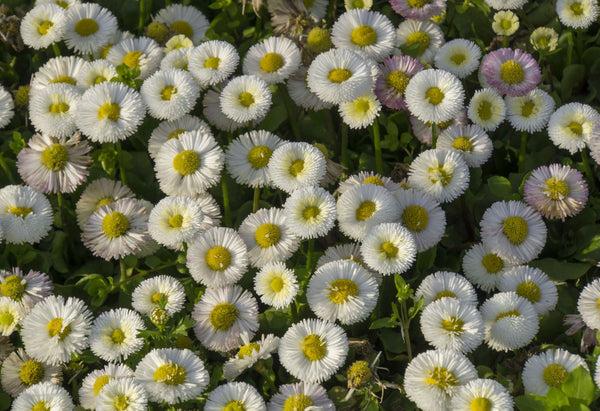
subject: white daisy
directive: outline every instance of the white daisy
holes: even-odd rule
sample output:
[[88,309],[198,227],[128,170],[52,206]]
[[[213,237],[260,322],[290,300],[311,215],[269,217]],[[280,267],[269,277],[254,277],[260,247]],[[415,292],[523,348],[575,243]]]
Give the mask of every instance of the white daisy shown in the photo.
[[545,27],[539,27],[531,32],[530,37],[530,43],[536,51],[543,52],[551,52],[557,49],[559,37],[558,34],[553,28]]
[[191,111],[194,107],[199,96],[200,90],[192,75],[182,70],[173,69],[166,71],[158,71],[145,80],[140,90],[141,96],[148,109],[149,114],[153,117],[162,120],[175,120],[180,118]]
[[516,97],[506,96],[505,99],[507,111],[507,119],[517,131],[533,133],[538,132],[545,128],[551,115],[554,111],[555,105],[554,99],[546,92],[537,87],[524,96],[520,97]]
[[595,279],[584,287],[579,296],[577,304],[578,311],[587,326],[592,329],[600,329],[600,308],[597,303],[600,298],[600,279]]
[[498,285],[498,291],[503,292],[514,291],[518,295],[526,299],[531,302],[538,315],[544,316],[554,309],[558,301],[558,297],[557,286],[548,277],[543,271],[538,268],[525,266],[515,266],[503,272]]
[[409,48],[414,45],[418,46],[417,59],[426,63],[431,63],[439,49],[444,43],[444,34],[441,28],[435,23],[429,20],[421,20],[405,19],[398,27],[396,32],[397,36],[396,46]]
[[231,132],[244,126],[248,123],[244,122],[238,122],[231,119],[225,115],[221,108],[220,101],[221,93],[211,89],[207,91],[203,99],[202,104],[204,108],[202,113],[209,123],[219,129],[227,132]]
[[317,268],[319,268],[325,264],[333,261],[342,260],[351,260],[364,266],[361,257],[360,249],[361,245],[360,243],[351,243],[347,244],[340,244],[333,246],[327,248],[317,262]]
[[268,173],[273,185],[278,188],[288,193],[292,192],[303,187],[318,185],[326,172],[326,159],[322,152],[316,147],[308,143],[302,142],[286,143],[274,150],[268,164]]
[[63,83],[74,87],[79,86],[76,80],[80,73],[89,63],[77,56],[65,56],[63,57],[57,57],[49,59],[34,75],[31,81],[30,97],[36,93],[44,89],[47,85],[55,83]]
[[425,277],[420,284],[415,293],[415,299],[424,298],[423,307],[427,307],[431,303],[446,297],[454,298],[467,305],[476,306],[477,302],[477,296],[473,285],[465,278],[457,273],[444,271],[439,271]]
[[104,386],[96,401],[96,411],[143,411],[147,410],[148,396],[143,386],[132,378],[124,378],[122,379],[113,379]]
[[504,10],[495,13],[493,17],[492,28],[496,35],[505,36],[510,36],[517,32],[520,25],[518,16],[513,12]]
[[339,113],[344,123],[348,125],[352,129],[358,129],[365,128],[373,124],[377,117],[381,109],[381,104],[374,94],[372,92],[361,96],[354,100],[339,104]]
[[80,227],[85,224],[90,216],[94,211],[98,211],[99,207],[112,203],[122,198],[135,198],[134,194],[128,187],[123,185],[120,181],[111,180],[106,178],[101,178],[89,183],[81,195],[76,205],[77,220]]
[[38,242],[47,235],[51,228],[53,220],[53,211],[49,201],[43,194],[27,186],[8,185],[0,189],[0,226],[3,229],[6,242],[16,244],[29,243],[33,244]]
[[390,192],[394,193],[402,187],[393,181],[390,177],[382,176],[375,172],[371,171],[361,171],[356,174],[351,175],[344,180],[339,182],[339,186],[337,189],[335,194],[342,194],[357,185],[364,184],[372,184],[384,187]]
[[417,249],[414,237],[409,230],[399,223],[384,223],[373,226],[362,240],[361,253],[366,264],[372,269],[377,271],[382,274],[387,275],[396,273],[400,274],[408,270],[416,258]]
[[198,130],[204,134],[212,135],[212,132],[208,124],[196,116],[186,114],[181,117],[172,121],[162,121],[153,131],[148,142],[148,151],[152,159],[155,160],[163,144],[172,139],[178,139],[180,134],[189,131]]
[[14,104],[13,99],[11,95],[4,87],[0,85],[0,129],[1,129],[8,125],[14,114]]
[[35,5],[37,6],[47,4],[54,4],[59,6],[65,10],[67,10],[72,6],[78,4],[82,3],[81,2],[80,0],[35,0]]
[[485,0],[485,3],[492,8],[498,10],[508,10],[519,9],[523,7],[527,2],[527,0]]
[[190,72],[189,68],[190,56],[193,48],[182,47],[178,49],[171,51],[163,57],[160,64],[159,69],[164,71],[176,69],[188,72]]
[[600,113],[587,104],[575,103],[568,103],[557,109],[550,117],[548,124],[548,134],[553,143],[558,147],[566,149],[572,154],[584,149],[589,142],[594,124],[600,122]]
[[2,370],[1,381],[3,390],[13,397],[17,397],[22,392],[29,387],[42,382],[47,382],[60,385],[62,378],[62,374],[61,369],[57,366],[47,365],[30,357],[22,347],[11,353],[2,363]]
[[568,27],[578,29],[587,29],[597,19],[599,12],[598,2],[594,0],[557,0],[556,5],[556,12],[562,24]]
[[242,410],[267,411],[263,398],[253,386],[243,382],[231,382],[219,386],[210,393],[206,401],[204,410],[209,411],[219,411],[231,409]]
[[138,78],[143,80],[147,78],[157,70],[163,57],[163,52],[159,45],[153,40],[147,37],[139,37],[135,38],[125,38],[111,47],[105,58],[116,66],[123,64],[130,68],[139,68],[140,72]]
[[256,274],[254,278],[254,290],[263,303],[279,309],[285,308],[291,304],[299,290],[298,282],[293,270],[287,268],[284,263],[280,262],[266,263]]
[[332,229],[335,223],[337,214],[335,200],[332,195],[320,187],[309,186],[293,191],[286,201],[283,207],[286,215],[286,220],[291,231],[300,238],[315,238],[324,236]]
[[134,377],[134,372],[127,366],[123,364],[113,364],[109,363],[104,368],[90,372],[83,380],[78,393],[81,406],[87,409],[95,409],[96,407],[98,397],[102,392],[104,388],[109,382],[114,380],[131,379]]
[[189,38],[182,34],[172,35],[165,44],[164,50],[165,54],[169,54],[174,51],[182,49],[191,49],[194,47],[194,43]]
[[102,59],[98,59],[87,63],[81,70],[80,70],[76,79],[78,85],[79,85],[83,88],[89,88],[97,84],[109,81],[118,76],[115,66],[106,60]]
[[220,103],[220,107],[224,114],[232,120],[240,123],[251,121],[258,123],[265,117],[272,104],[272,95],[267,83],[258,77],[253,75],[244,75],[236,77],[229,81],[222,91],[219,99]]
[[480,243],[475,245],[464,254],[462,267],[466,278],[479,288],[486,292],[494,291],[497,288],[503,273],[513,265],[506,261],[496,254],[490,251],[484,243]]
[[66,45],[71,49],[80,54],[90,54],[98,51],[107,43],[106,39],[110,37],[117,29],[118,25],[116,17],[107,9],[95,3],[87,3],[70,6],[66,12],[64,35]]
[[239,63],[239,55],[235,47],[231,44],[227,42],[218,40],[211,40],[201,44],[190,51],[188,68],[190,72],[203,87],[213,86],[229,78],[235,71]]
[[260,360],[265,360],[271,358],[271,354],[277,350],[279,345],[279,338],[272,334],[265,335],[261,335],[261,339],[251,343],[247,333],[242,333],[240,337],[242,345],[235,356],[226,361],[223,366],[223,374],[228,381],[233,380],[247,369],[251,368]]
[[303,382],[312,383],[317,383],[328,380],[344,363],[348,350],[348,342],[346,334],[342,328],[333,323],[316,319],[305,319],[291,326],[280,340],[279,351],[279,358],[282,365],[289,373]]
[[43,382],[34,385],[23,391],[14,401],[11,409],[15,411],[41,410],[56,411],[71,411],[75,409],[70,395],[65,389],[58,385],[48,382]]
[[63,8],[54,4],[47,4],[43,5],[38,5],[31,9],[22,19],[19,27],[22,40],[25,45],[37,50],[45,48],[62,40],[64,34],[66,14]]
[[459,78],[463,79],[477,70],[481,57],[481,49],[474,42],[465,39],[459,38],[450,41],[444,44],[435,55],[435,66],[440,69],[444,70],[453,74]]
[[11,271],[0,270],[0,296],[4,297],[8,297],[21,304],[25,312],[29,312],[37,302],[42,300],[53,292],[53,285],[51,280],[47,274],[32,270],[25,273],[18,267],[13,267]]
[[286,83],[287,91],[289,95],[296,105],[307,110],[317,111],[331,108],[332,104],[323,101],[313,92],[309,89],[307,81],[307,76],[308,68],[301,66],[296,73],[289,78]]
[[505,387],[500,383],[491,379],[475,379],[470,381],[465,385],[460,387],[453,397],[450,403],[450,409],[458,411],[486,410],[493,411],[506,411],[514,409],[514,403],[513,399]]
[[298,382],[299,383],[280,385],[278,393],[272,396],[267,406],[269,411],[275,411],[291,409],[292,410],[305,410],[310,407],[313,407],[320,410],[334,410],[336,405],[328,398],[326,390],[321,386],[317,384]]
[[494,88],[485,88],[475,92],[468,106],[468,117],[473,123],[488,131],[494,131],[504,121],[506,114],[506,106],[503,98]]
[[208,221],[210,226],[221,226],[221,210],[219,205],[213,196],[207,192],[197,194],[193,197],[197,204],[200,205],[202,211]]
[[35,128],[40,132],[57,137],[65,137],[70,136],[76,131],[75,114],[81,94],[78,89],[68,84],[58,83],[48,85],[34,94],[30,95],[29,110],[31,121]]
[[183,309],[186,297],[183,285],[176,279],[170,276],[164,275],[160,275],[155,277],[144,280],[135,288],[132,294],[132,307],[139,312],[148,316],[151,314],[154,309],[159,307],[158,303],[163,299],[165,303],[164,308],[170,316]]
[[182,34],[192,40],[194,44],[198,44],[205,39],[205,34],[209,26],[209,22],[203,13],[195,7],[191,6],[186,6],[179,4],[172,4],[165,8],[160,10],[154,18],[155,21],[162,23],[168,26],[170,30],[178,34]]
[[0,335],[5,336],[10,336],[16,329],[19,324],[23,319],[26,313],[25,308],[18,302],[11,298],[2,296],[0,299]]
[[138,332],[146,328],[140,315],[130,309],[120,308],[104,312],[97,317],[93,323],[90,335],[90,347],[93,353],[100,358],[106,361],[113,362],[120,362],[125,360],[132,354],[139,351],[144,346],[144,339],[137,336]]
[[461,153],[465,161],[469,167],[479,167],[488,161],[492,154],[493,148],[493,144],[486,131],[477,125],[469,125],[465,126],[457,125],[452,125],[440,133],[436,147],[441,150],[457,151]]
[[532,394],[540,396],[545,396],[552,387],[559,389],[567,379],[570,372],[580,366],[584,367],[587,371],[588,366],[582,357],[576,354],[573,354],[564,349],[558,348],[557,350],[549,349],[537,355],[533,355],[528,359],[523,368],[522,377],[523,384],[526,394]]
[[259,43],[254,44],[248,51],[244,59],[243,66],[243,73],[247,75],[254,75],[262,79],[268,84],[276,84],[281,83],[294,74],[300,65],[301,61],[301,56],[300,51],[294,42],[285,37],[278,37],[272,36]]

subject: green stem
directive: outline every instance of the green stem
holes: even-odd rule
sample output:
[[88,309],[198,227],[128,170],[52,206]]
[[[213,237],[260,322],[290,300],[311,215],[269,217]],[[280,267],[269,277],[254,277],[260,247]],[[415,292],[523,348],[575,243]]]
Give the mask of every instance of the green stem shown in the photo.
[[573,46],[574,39],[573,38],[573,34],[572,30],[569,30],[568,35],[569,36],[568,40],[568,45],[567,62],[567,66],[571,65],[572,64]]
[[254,191],[253,206],[253,213],[257,212],[257,211],[259,208],[260,195],[261,191],[260,187],[255,187]]
[[138,271],[138,273],[132,276],[128,277],[124,280],[120,281],[116,284],[115,283],[115,287],[117,287],[125,283],[135,279],[138,278],[143,277],[147,275],[152,273],[161,271],[165,269],[166,268],[173,266],[177,264],[177,261],[173,261],[175,262],[168,263],[155,268],[150,270],[144,270]]
[[119,164],[119,169],[121,181],[123,185],[127,185],[127,178],[125,169],[125,165],[123,159],[122,153],[122,149],[120,141],[117,141],[116,145],[117,151],[118,162]]
[[525,172],[524,171],[524,163],[526,154],[527,144],[527,133],[523,131],[521,138],[519,154],[518,159],[518,169],[519,173]]
[[372,130],[373,128],[374,148],[375,152],[376,172],[383,176],[383,167],[380,136],[380,131],[378,122],[377,117],[373,123]]
[[63,213],[63,197],[61,192],[57,190],[57,192],[58,211],[59,215],[60,225],[63,230],[66,231],[65,225],[65,221]]
[[436,123],[432,123],[432,148],[435,149],[436,147],[437,140],[438,134],[438,130],[437,125]]
[[344,123],[342,123],[342,127],[341,154],[341,164],[344,168],[348,169],[348,126]]
[[145,0],[139,0],[139,14],[138,27],[138,31],[139,35],[142,35],[144,30],[145,22],[145,16],[146,10],[145,12],[146,7]]
[[308,239],[307,255],[306,260],[306,268],[308,273],[312,272],[314,247],[314,239],[310,238],[312,239]]
[[577,53],[579,58],[579,62],[582,63],[583,61],[583,33],[582,29],[578,28],[577,31],[577,37],[576,41]]
[[508,47],[508,36],[504,35],[503,38],[503,46],[504,48]]
[[127,281],[127,275],[126,266],[124,261],[125,260],[121,258],[119,261],[120,269],[120,277],[119,284],[123,284],[122,283]]
[[298,322],[298,314],[297,303],[295,299],[294,300],[290,305],[290,312],[292,320],[292,323],[294,323]]
[[226,175],[222,175],[221,181],[223,200],[224,211],[225,225],[228,227],[232,227],[231,214],[230,206],[228,189],[227,186]]
[[340,151],[340,142],[337,134],[335,131],[333,117],[330,110],[326,110],[327,123],[327,127],[329,135],[330,135],[333,142],[333,150],[334,152],[333,157],[339,159]]
[[4,171],[6,176],[7,176],[8,180],[11,184],[15,184],[15,180],[13,175],[10,169],[6,163],[4,158],[0,153],[0,168]]
[[584,171],[587,177],[590,191],[596,191],[596,187],[594,178],[592,170],[590,166],[589,160],[586,149],[584,147],[581,151],[582,163],[583,163]]
[[297,114],[297,110],[294,109],[295,105],[288,93],[286,87],[280,87],[281,92],[288,115],[289,121],[294,137],[296,141],[302,141],[302,140],[298,123]]
[[56,57],[60,57],[61,56],[61,52],[59,47],[57,43],[56,42],[52,44],[52,46],[53,50]]
[[406,300],[402,301],[402,307],[403,325],[402,325],[404,332],[404,338],[406,346],[409,363],[412,359],[412,348],[410,338],[410,330],[409,332],[410,325],[410,321],[409,319]]

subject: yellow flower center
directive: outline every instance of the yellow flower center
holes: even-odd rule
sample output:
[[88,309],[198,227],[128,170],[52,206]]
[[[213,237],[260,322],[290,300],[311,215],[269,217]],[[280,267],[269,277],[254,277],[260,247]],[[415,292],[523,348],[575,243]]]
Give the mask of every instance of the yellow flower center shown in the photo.
[[466,57],[464,54],[460,53],[456,53],[451,56],[450,59],[454,64],[458,66],[462,64],[466,59]]
[[564,366],[560,364],[556,363],[552,363],[545,367],[542,373],[543,378],[546,383],[551,387],[560,388],[566,380],[568,376],[568,372]]
[[56,0],[55,3],[56,4],[64,9],[68,9],[69,6],[67,1],[60,0]]
[[165,301],[169,300],[168,299],[167,295],[161,292],[156,292],[158,293],[154,293],[151,297],[151,302],[155,304],[157,304],[164,298]]
[[420,31],[416,31],[407,36],[406,41],[407,46],[410,46],[416,43],[419,45],[418,54],[420,56],[426,51],[430,44],[430,38],[428,34],[424,32]]
[[287,398],[284,403],[282,411],[303,411],[307,408],[313,406],[315,404],[311,397],[304,394],[294,394]]
[[243,346],[239,349],[239,350],[237,355],[239,359],[243,359],[246,356],[251,356],[254,351],[259,352],[260,350],[260,345],[257,343],[252,342],[248,344]]
[[173,167],[180,175],[184,176],[193,174],[201,165],[201,160],[198,154],[193,150],[185,150],[180,152],[174,157],[173,162]]
[[365,98],[360,98],[354,101],[354,108],[358,113],[362,113],[363,114],[368,112],[371,106],[371,104],[369,100]]
[[225,331],[229,330],[238,318],[239,310],[231,303],[224,302],[216,304],[210,313],[209,318],[210,322],[214,329],[221,331]]
[[458,150],[470,152],[473,148],[473,145],[470,138],[466,136],[460,136],[454,140],[452,144],[453,148],[457,149]]
[[161,92],[161,99],[167,101],[171,99],[173,95],[177,93],[178,92],[177,88],[171,85],[167,85]]
[[362,361],[358,360],[360,361],[356,361],[348,368],[347,377],[350,387],[356,387],[368,382],[372,377],[373,375],[368,363],[366,361]]
[[159,366],[155,371],[153,375],[154,381],[169,385],[179,385],[184,383],[186,379],[187,373],[184,367],[178,364],[174,363],[170,363]]
[[280,277],[274,277],[270,282],[270,287],[274,292],[278,293],[282,290],[284,286],[284,282],[282,278]]
[[435,168],[429,168],[429,177],[431,182],[434,183],[440,182],[444,186],[450,183],[452,179],[452,173],[444,169],[442,164]]
[[30,386],[38,383],[42,381],[45,375],[45,368],[42,363],[32,359],[23,363],[19,371],[19,375],[21,382],[25,385]]
[[318,27],[314,27],[309,33],[306,40],[308,47],[312,52],[316,53],[320,53],[329,50],[332,46],[331,38],[328,30]]
[[216,57],[211,57],[206,60],[204,64],[205,69],[206,68],[215,69],[215,70],[219,68],[220,62],[220,58],[215,56]]
[[114,401],[114,405],[117,410],[126,410],[129,405],[129,400],[127,396],[123,395],[120,395],[116,397]]
[[436,105],[440,104],[443,100],[445,95],[444,94],[439,87],[431,87],[426,91],[425,95],[428,100],[432,105]]
[[126,336],[122,329],[116,328],[111,334],[111,340],[116,344],[120,344],[125,340]]
[[139,61],[141,57],[144,54],[140,51],[134,50],[130,52],[129,52],[124,56],[123,60],[123,64],[124,64],[130,68],[138,67],[139,65]]
[[407,3],[413,8],[421,8],[430,3],[432,1],[430,0],[407,0]]
[[112,47],[116,43],[109,43],[103,47],[100,53],[102,59],[105,59]]
[[533,114],[535,106],[535,103],[531,101],[526,101],[523,105],[521,109],[521,115],[526,118],[530,117]]
[[93,391],[95,396],[98,396],[102,390],[104,386],[110,382],[114,377],[110,375],[102,375],[96,379],[93,385]]
[[68,111],[70,107],[68,104],[64,103],[55,103],[50,105],[49,110],[52,113],[56,114],[60,114],[64,113]]
[[495,254],[490,253],[486,255],[482,258],[482,264],[488,272],[488,273],[495,274],[502,270],[504,266],[502,259]]
[[394,88],[399,94],[404,94],[407,86],[410,80],[410,76],[403,72],[399,70],[395,70],[390,73],[386,79],[386,88]]
[[6,210],[7,213],[11,212],[10,213],[18,217],[24,218],[29,214],[33,212],[33,208],[23,207],[18,207],[8,206]]
[[459,383],[457,379],[452,372],[445,368],[441,367],[433,367],[433,371],[428,371],[427,374],[430,377],[425,378],[425,383],[429,385],[434,385],[445,391],[449,388],[453,386],[457,386]]
[[337,279],[332,282],[328,287],[329,295],[329,299],[334,303],[339,305],[348,302],[349,297],[354,297],[359,294],[359,290],[358,285],[354,281],[346,279]]
[[7,311],[0,313],[0,325],[9,326],[13,324],[15,320],[15,319],[14,315],[10,312]]
[[356,210],[355,214],[356,220],[360,221],[364,221],[371,217],[375,213],[377,209],[376,204],[371,201],[367,200],[362,202]]
[[392,242],[388,241],[387,241],[383,243],[382,243],[380,247],[381,252],[385,253],[386,257],[391,259],[397,256],[398,252],[398,247],[395,246]]
[[98,23],[94,20],[90,18],[83,18],[76,23],[74,28],[77,34],[83,37],[86,37],[93,34],[97,32],[99,28]]
[[98,119],[101,120],[107,118],[112,121],[118,121],[120,114],[120,108],[119,104],[115,103],[106,103],[98,109]]
[[184,218],[181,214],[177,214],[172,216],[168,219],[168,223],[170,227],[175,228],[179,228],[182,226],[184,219]]
[[114,198],[106,197],[98,201],[94,209],[96,212],[102,206],[104,206],[112,203],[116,200]]
[[517,286],[516,293],[520,296],[528,300],[532,303],[536,303],[536,302],[540,301],[541,295],[541,291],[538,285],[530,281],[525,281],[527,282],[522,282]]
[[247,92],[242,92],[239,96],[239,103],[245,107],[248,107],[254,103],[255,101],[254,97],[251,93]]
[[321,338],[318,334],[310,334],[305,336],[302,342],[302,350],[306,358],[310,361],[317,361],[322,359],[326,354],[327,350],[325,342]]
[[509,311],[498,314],[498,315],[495,320],[495,322],[496,322],[503,318],[510,317],[518,317],[521,315],[520,312],[515,309],[510,311]]
[[313,206],[308,206],[302,211],[302,215],[305,220],[312,220],[320,215],[320,211],[319,207]]
[[177,129],[171,132],[170,132],[167,138],[167,141],[173,139],[173,138],[178,139],[179,139],[179,135],[187,131],[188,130],[182,129]]
[[58,317],[51,320],[46,326],[48,333],[49,337],[53,337],[58,335],[60,341],[62,341],[65,337],[69,335],[71,331],[70,325],[68,325],[63,328],[63,318]]
[[571,4],[570,9],[576,17],[577,16],[581,16],[584,12],[581,2],[575,2]]
[[53,22],[49,21],[44,21],[42,22],[41,22],[37,29],[38,33],[43,36],[47,34],[54,24]]
[[364,6],[364,2],[361,0],[353,0],[352,4],[352,8],[363,8]]
[[574,121],[573,120],[568,126],[572,133],[576,134],[577,136],[581,136],[583,133],[583,128],[581,123]]
[[371,176],[366,178],[361,182],[364,184],[372,184],[380,186],[384,186],[384,184],[381,178],[377,176]]
[[473,399],[470,404],[470,410],[473,411],[489,411],[492,409],[492,405],[489,399],[483,397],[480,397]]
[[233,401],[229,401],[223,408],[222,411],[246,411],[246,408],[245,404],[241,401],[237,400],[231,400]]
[[506,218],[503,222],[503,234],[507,237],[511,244],[515,245],[519,245],[525,241],[527,237],[528,233],[528,225],[525,219],[521,217],[517,216],[511,216]]
[[71,77],[66,75],[63,75],[52,79],[52,83],[62,83],[67,84],[76,85],[76,80]]
[[103,220],[102,225],[102,229],[105,235],[110,238],[116,238],[121,236],[127,232],[130,227],[130,223],[127,217],[120,212],[116,211],[106,215]]
[[19,276],[15,275],[11,275],[4,280],[0,285],[0,295],[3,296],[12,298],[13,300],[20,301],[25,292],[26,287],[27,283],[25,279]]
[[441,299],[445,297],[450,297],[455,298],[456,296],[453,292],[448,290],[444,290],[444,291],[439,292],[434,299],[434,301],[440,300]]
[[190,40],[193,36],[194,32],[191,26],[187,21],[179,20],[174,22],[173,22],[170,27],[172,31],[176,32],[177,34],[181,34],[189,38]]
[[284,64],[283,58],[280,54],[276,53],[267,53],[261,58],[260,63],[260,68],[264,71],[270,73],[275,72],[281,68]]
[[445,319],[441,321],[441,327],[445,330],[454,333],[458,334],[462,334],[464,330],[463,328],[464,324],[464,321],[459,318],[452,316],[448,319]]
[[341,83],[351,78],[353,73],[350,70],[346,69],[334,69],[329,72],[328,77],[329,80],[334,83]]
[[290,174],[296,177],[303,171],[305,162],[301,159],[297,159],[290,165],[289,170]]
[[569,186],[567,182],[563,180],[560,180],[554,177],[548,178],[545,183],[545,186],[543,190],[546,195],[547,196],[554,200],[562,200],[569,195],[570,189],[569,191]]
[[507,30],[511,29],[512,25],[512,24],[511,20],[506,19],[502,19],[500,23],[501,27],[505,30]]
[[222,271],[226,269],[230,266],[231,260],[231,255],[228,249],[222,246],[214,246],[207,251],[205,258],[206,263],[209,268],[215,271]]
[[31,411],[51,411],[51,407],[49,403],[46,401],[42,400],[38,402],[31,408]]
[[273,152],[271,148],[263,145],[259,145],[254,147],[248,152],[247,157],[248,161],[254,169],[259,169],[263,168],[267,166]]
[[420,206],[416,205],[407,206],[402,215],[402,224],[412,232],[421,232],[427,228],[428,224],[428,213],[426,209]]
[[352,43],[361,47],[369,46],[375,44],[377,40],[377,34],[375,30],[371,27],[366,25],[362,25],[357,27],[352,31],[351,35],[351,39]]
[[107,81],[106,77],[100,75],[96,77],[93,82],[95,85],[100,84],[106,81]]
[[521,64],[512,58],[511,60],[508,60],[501,65],[501,69],[500,76],[505,83],[510,84],[518,84],[522,82],[524,78],[524,70]]
[[279,227],[275,224],[270,223],[266,223],[259,226],[256,230],[255,235],[255,239],[258,245],[262,248],[267,248],[276,244],[277,244],[281,237],[281,231]]
[[489,120],[492,116],[492,103],[489,101],[485,100],[480,102],[477,112],[479,116],[482,120]]
[[59,171],[63,169],[66,165],[68,161],[69,155],[68,151],[63,145],[59,144],[53,144],[52,146],[45,148],[41,155],[41,161],[44,166],[49,170],[54,171]]

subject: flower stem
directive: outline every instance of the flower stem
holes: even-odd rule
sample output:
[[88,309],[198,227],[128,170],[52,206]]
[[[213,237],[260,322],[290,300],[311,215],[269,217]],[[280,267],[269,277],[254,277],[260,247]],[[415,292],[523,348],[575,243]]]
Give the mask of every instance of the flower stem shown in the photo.
[[409,330],[410,326],[410,322],[408,314],[406,299],[402,303],[402,311],[403,323],[402,325],[404,333],[404,338],[406,346],[408,359],[410,362],[412,359],[412,348],[410,338],[410,332]]
[[504,48],[508,47],[508,36],[504,35],[503,38],[503,46]]
[[519,152],[518,161],[518,170],[520,173],[524,172],[524,164],[526,152],[527,144],[527,133],[523,131],[521,138],[520,148]]
[[226,177],[227,176],[223,175],[221,181],[223,200],[224,212],[225,224],[228,228],[232,226],[230,205],[228,189],[227,184]]
[[255,187],[254,191],[253,206],[253,213],[255,213],[259,208],[260,195],[261,191],[260,187]]
[[571,30],[569,30],[568,35],[569,36],[568,40],[568,45],[567,62],[567,66],[571,65],[572,64],[573,46],[574,39],[573,36],[573,31]]
[[373,131],[374,147],[375,154],[376,170],[380,175],[383,175],[383,171],[382,154],[381,150],[380,131],[378,121],[376,117],[372,126]]
[[438,130],[437,125],[436,123],[432,123],[432,148],[435,149],[436,147],[437,140],[438,136]]
[[596,187],[594,178],[592,170],[589,163],[589,159],[585,148],[581,150],[581,154],[584,171],[587,177],[590,191],[596,191]]
[[145,0],[139,0],[139,11],[138,30],[138,34],[142,36],[144,28],[145,22],[145,16],[146,10],[145,12],[146,7]]
[[119,284],[123,283],[127,281],[127,277],[126,266],[124,261],[125,260],[121,258],[119,261],[120,269],[120,277]]
[[577,28],[577,34],[576,43],[577,51],[580,63],[583,63],[583,32],[581,28]]
[[309,274],[312,270],[313,263],[314,243],[314,239],[310,238],[312,239],[308,239],[307,255],[306,260],[306,268]]
[[61,56],[61,52],[59,47],[57,43],[56,42],[52,44],[52,46],[53,50],[56,57],[60,57]]
[[302,140],[298,123],[297,114],[297,110],[294,109],[295,103],[291,99],[288,92],[286,87],[280,87],[281,92],[288,115],[289,121],[294,137],[296,141],[302,141]]
[[344,168],[348,169],[348,126],[344,123],[342,123],[342,127],[341,152],[341,164]]
[[1,153],[0,156],[0,167],[5,173],[10,183],[12,184],[16,183],[13,175],[10,169],[6,163],[4,158]]
[[127,178],[125,169],[125,165],[123,159],[122,153],[122,149],[120,141],[117,141],[116,145],[117,151],[118,162],[119,164],[119,169],[121,181],[123,185],[127,185]]
[[57,195],[58,209],[60,225],[62,229],[66,231],[65,226],[65,221],[63,213],[63,197],[61,192],[57,190]]

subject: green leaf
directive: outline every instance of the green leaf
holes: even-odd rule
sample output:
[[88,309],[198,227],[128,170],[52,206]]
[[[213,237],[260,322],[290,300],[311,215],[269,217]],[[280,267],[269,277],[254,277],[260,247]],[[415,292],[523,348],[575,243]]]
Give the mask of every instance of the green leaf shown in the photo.
[[514,399],[518,409],[521,411],[550,411],[551,409],[541,400],[531,395],[525,395],[514,398]]
[[489,193],[494,196],[503,199],[509,198],[513,193],[512,186],[510,182],[506,177],[498,176],[493,176],[487,179],[487,185]]
[[588,405],[592,403],[594,396],[595,385],[590,374],[583,366],[580,366],[569,373],[566,381],[562,385],[561,389],[569,398],[581,400],[583,403]]
[[394,328],[399,324],[388,317],[384,317],[386,318],[382,318],[378,319],[371,323],[369,329],[392,328]]
[[582,263],[569,263],[550,258],[543,259],[531,262],[528,265],[539,268],[547,274],[552,281],[563,281],[577,279],[583,276],[593,265]]
[[561,92],[562,100],[565,101],[570,99],[574,89],[581,87],[586,79],[586,67],[582,64],[573,64],[564,68],[561,84]]
[[417,259],[417,263],[416,267],[418,272],[423,272],[429,268],[433,267],[437,253],[437,247],[435,246],[427,250],[418,254]]
[[552,386],[546,395],[546,402],[554,408],[565,406],[569,406],[569,399],[562,391]]

